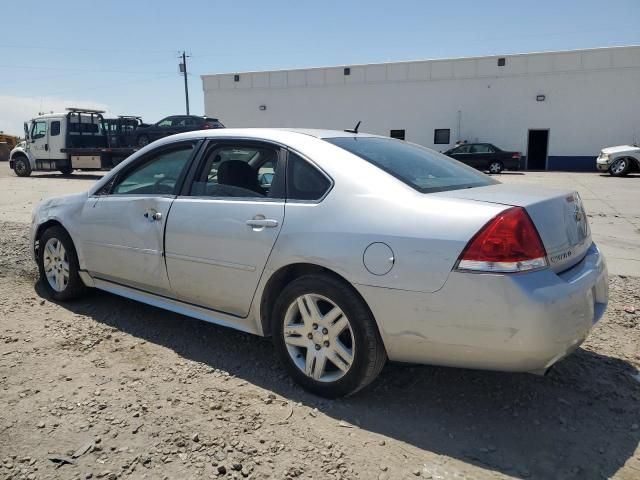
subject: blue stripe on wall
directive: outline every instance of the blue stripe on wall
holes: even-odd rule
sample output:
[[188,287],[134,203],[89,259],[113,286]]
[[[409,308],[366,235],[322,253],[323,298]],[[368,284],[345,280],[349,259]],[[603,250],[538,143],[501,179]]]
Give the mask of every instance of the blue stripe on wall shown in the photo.
[[[597,171],[596,166],[596,156],[549,156],[547,163],[547,170],[566,171]],[[522,156],[521,165],[526,165],[526,157]]]

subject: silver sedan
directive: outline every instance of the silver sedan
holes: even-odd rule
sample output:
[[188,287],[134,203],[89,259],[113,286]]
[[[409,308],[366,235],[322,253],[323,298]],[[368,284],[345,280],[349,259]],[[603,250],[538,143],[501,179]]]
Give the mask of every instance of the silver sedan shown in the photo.
[[255,334],[272,336],[281,360],[294,379],[310,391],[330,397],[352,394],[372,382],[387,360],[507,371],[542,373],[581,344],[606,310],[608,296],[606,262],[593,241],[581,200],[577,192],[507,186],[439,153],[403,141],[370,135],[331,131],[283,129],[227,129],[195,132],[169,137],[146,146],[113,170],[86,193],[49,199],[34,209],[31,235],[34,254],[46,292],[56,300],[70,300],[92,287],[200,319]]

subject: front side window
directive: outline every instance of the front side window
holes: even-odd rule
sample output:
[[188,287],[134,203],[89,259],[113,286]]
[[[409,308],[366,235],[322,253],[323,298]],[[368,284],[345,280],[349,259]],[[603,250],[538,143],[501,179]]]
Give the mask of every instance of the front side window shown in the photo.
[[332,185],[324,174],[299,156],[290,152],[288,157],[287,168],[287,198],[293,200],[318,200],[322,198]]
[[31,137],[32,139],[33,140],[45,137],[47,132],[47,122],[45,121],[38,121],[33,124]]
[[452,150],[451,153],[456,154],[463,154],[470,153],[470,150],[471,146],[469,145],[462,145]]
[[483,186],[500,183],[474,169],[435,151],[409,143],[395,141],[390,139],[373,137],[338,137],[325,140],[369,162],[420,192],[425,193]]
[[202,167],[191,188],[190,195],[195,196],[253,198],[281,198],[281,189],[277,188],[277,180],[276,176],[278,159],[278,151],[274,148],[266,146],[250,145],[215,145],[210,148],[205,155]]
[[164,151],[150,158],[132,170],[124,174],[123,178],[118,180],[112,192],[114,194],[145,195],[173,195],[176,191],[176,185],[190,158],[193,150],[193,145],[190,144]]
[[168,127],[172,126],[173,122],[174,121],[170,118],[166,118],[158,122],[157,126],[162,127]]

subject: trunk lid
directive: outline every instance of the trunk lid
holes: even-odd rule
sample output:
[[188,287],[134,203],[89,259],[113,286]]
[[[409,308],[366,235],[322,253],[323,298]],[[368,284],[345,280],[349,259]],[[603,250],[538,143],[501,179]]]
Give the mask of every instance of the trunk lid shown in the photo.
[[535,225],[546,250],[550,267],[556,272],[567,270],[582,260],[592,242],[589,224],[579,195],[575,191],[516,185],[495,184],[490,186],[434,193],[433,195],[471,200],[525,208]]

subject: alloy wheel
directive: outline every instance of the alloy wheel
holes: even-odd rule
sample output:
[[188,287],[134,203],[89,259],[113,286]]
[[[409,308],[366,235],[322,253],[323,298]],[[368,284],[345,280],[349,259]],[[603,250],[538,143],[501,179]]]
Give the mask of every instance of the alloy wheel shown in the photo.
[[285,346],[290,357],[297,368],[307,376],[319,382],[335,382],[344,376],[352,366],[355,356],[355,341],[351,323],[340,307],[326,297],[315,294],[306,294],[299,297],[289,305],[285,316],[283,332]]
[[626,160],[624,159],[618,159],[611,167],[611,169],[612,173],[616,174],[620,174],[624,172],[627,166]]
[[500,173],[502,169],[500,163],[496,162],[489,164],[489,172],[495,174]]
[[67,253],[61,241],[56,238],[50,238],[46,243],[43,250],[43,262],[45,275],[50,286],[57,292],[61,292],[65,290],[69,282],[70,275],[69,272],[69,262]]

